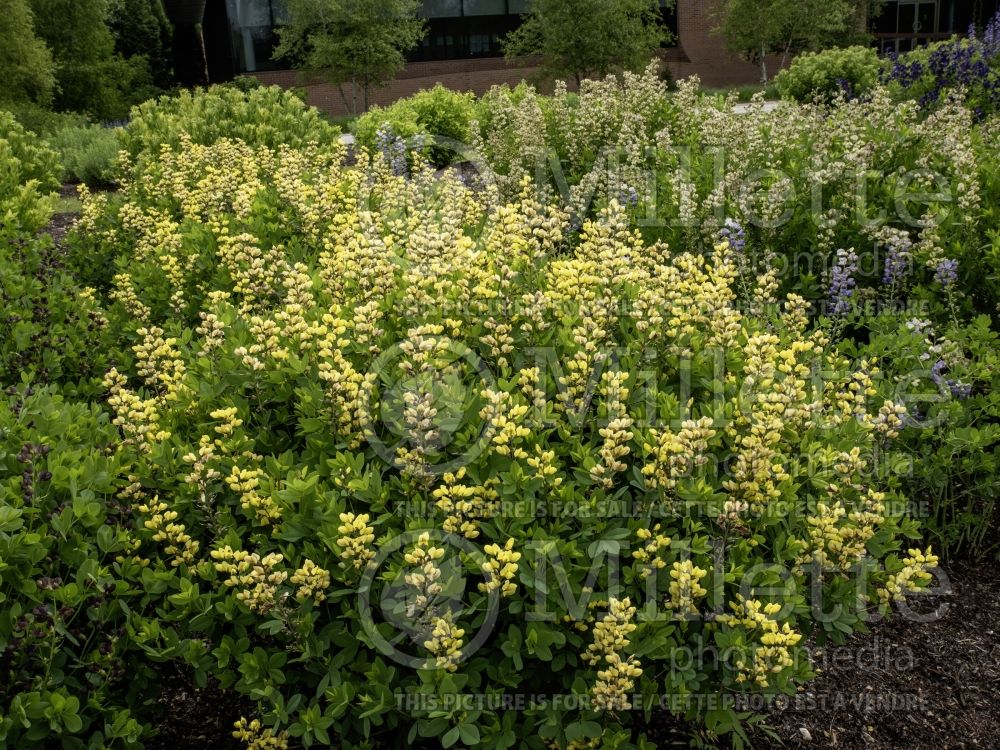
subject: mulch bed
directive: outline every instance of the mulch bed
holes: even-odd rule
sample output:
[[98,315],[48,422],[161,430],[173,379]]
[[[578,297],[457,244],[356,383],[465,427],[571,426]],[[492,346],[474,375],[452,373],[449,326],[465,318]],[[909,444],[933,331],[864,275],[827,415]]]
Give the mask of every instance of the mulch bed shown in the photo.
[[828,648],[815,655],[820,673],[790,705],[773,709],[765,721],[780,741],[773,740],[758,731],[753,745],[760,750],[833,748],[840,750],[946,750],[992,749],[1000,747],[1000,567],[954,563],[944,566],[949,576],[951,593],[911,598],[909,605],[914,615],[941,615],[926,623],[896,615],[874,626],[870,635],[854,636],[844,646]]
[[223,690],[214,680],[210,680],[205,688],[197,688],[188,675],[178,670],[165,676],[161,694],[156,701],[156,708],[161,714],[156,724],[158,736],[143,741],[147,750],[245,750],[245,744],[232,736],[234,722],[242,716],[253,717],[255,704],[247,698],[233,691]]
[[[65,236],[76,222],[80,214],[74,211],[72,212],[56,213],[52,215],[49,224],[45,227],[44,232],[51,235],[57,247],[61,247]],[[77,190],[75,185],[63,184],[58,192],[60,198],[75,198],[77,195]]]

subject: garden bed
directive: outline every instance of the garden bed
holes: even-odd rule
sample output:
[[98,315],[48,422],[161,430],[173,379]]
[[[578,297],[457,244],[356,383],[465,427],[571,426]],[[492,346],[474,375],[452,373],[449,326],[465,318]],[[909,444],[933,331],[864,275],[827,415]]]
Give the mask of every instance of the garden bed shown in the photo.
[[[887,750],[904,747],[913,750],[994,748],[1000,732],[1000,716],[996,709],[1000,686],[1000,567],[957,562],[943,567],[949,575],[951,592],[916,597],[909,602],[913,612],[924,616],[939,611],[943,614],[932,622],[918,622],[896,615],[873,627],[871,635],[854,635],[845,646],[831,648],[817,661],[827,667],[803,692],[801,704],[771,711],[766,721],[784,744],[774,743],[773,747]],[[762,739],[761,748],[771,744]]]

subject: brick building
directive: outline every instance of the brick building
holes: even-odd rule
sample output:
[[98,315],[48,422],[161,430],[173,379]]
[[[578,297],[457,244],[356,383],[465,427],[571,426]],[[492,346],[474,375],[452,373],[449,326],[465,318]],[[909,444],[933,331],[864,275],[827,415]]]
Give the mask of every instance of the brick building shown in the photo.
[[[537,73],[537,62],[529,59],[510,64],[501,56],[500,41],[504,35],[518,26],[531,0],[424,0],[422,14],[427,19],[428,33],[422,44],[409,55],[406,67],[390,85],[372,95],[372,102],[383,105],[439,82],[451,88],[484,93],[490,86],[504,82],[514,84]],[[281,69],[271,58],[276,41],[275,30],[286,15],[285,0],[207,0],[204,29],[211,81],[223,81],[240,74],[251,74],[263,81],[289,87],[300,82],[295,71]],[[675,45],[662,51],[667,65],[675,78],[698,74],[706,85],[717,86],[756,82],[760,70],[728,53],[721,38],[711,32],[715,25],[711,9],[717,0],[677,0],[675,8],[663,8],[665,24],[674,31]],[[305,86],[311,103],[332,114],[344,114],[344,106],[338,90],[326,84],[314,83]]]

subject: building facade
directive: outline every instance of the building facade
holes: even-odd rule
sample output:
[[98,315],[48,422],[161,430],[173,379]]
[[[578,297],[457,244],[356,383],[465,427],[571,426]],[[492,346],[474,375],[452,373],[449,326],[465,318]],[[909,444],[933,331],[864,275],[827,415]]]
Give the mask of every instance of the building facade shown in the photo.
[[[483,93],[495,84],[515,84],[538,73],[532,60],[509,63],[502,58],[501,39],[520,24],[522,17],[529,9],[531,0],[424,0],[420,15],[427,20],[428,33],[420,45],[409,54],[407,66],[389,86],[373,95],[374,103],[385,104],[439,82],[452,88]],[[208,0],[204,25],[210,80],[225,81],[236,75],[250,74],[267,83],[289,86],[298,85],[297,75],[271,59],[277,40],[276,28],[287,18],[286,0]],[[675,78],[698,74],[708,86],[754,83],[759,77],[759,69],[728,53],[721,38],[711,32],[717,24],[711,10],[717,0],[679,0],[662,9],[665,24],[675,33],[672,46],[662,51],[665,62]],[[313,83],[306,86],[309,102],[333,114],[344,114],[340,94],[327,84]]]
[[[427,21],[428,33],[419,46],[410,53],[406,67],[392,84],[374,94],[374,103],[386,104],[439,82],[451,88],[482,94],[494,84],[514,84],[538,72],[530,60],[510,64],[501,57],[501,38],[519,25],[523,14],[529,10],[530,0],[423,0],[421,14]],[[295,71],[285,70],[271,58],[277,41],[276,29],[287,17],[286,0],[208,0],[203,26],[211,81],[224,81],[241,74],[251,74],[266,82],[290,87],[299,83]],[[760,69],[731,54],[714,30],[718,24],[714,11],[719,0],[679,0],[662,10],[665,22],[674,33],[674,44],[661,54],[675,80],[697,74],[706,86],[729,86],[758,82]],[[965,32],[971,23],[982,23],[996,12],[1000,0],[889,0],[871,24],[879,50],[902,52],[919,45]],[[306,85],[309,102],[333,114],[344,114],[340,93],[324,83]],[[769,62],[769,71],[776,72],[778,60]]]
[[885,3],[880,13],[872,22],[872,30],[881,53],[905,52],[922,45],[948,38],[955,34],[965,34],[972,24],[985,24],[1000,8],[999,0],[891,0]]

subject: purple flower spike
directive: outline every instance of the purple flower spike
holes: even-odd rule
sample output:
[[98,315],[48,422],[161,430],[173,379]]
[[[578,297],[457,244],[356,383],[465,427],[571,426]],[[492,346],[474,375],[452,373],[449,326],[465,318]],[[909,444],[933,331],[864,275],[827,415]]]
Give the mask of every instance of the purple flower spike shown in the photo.
[[830,273],[829,298],[832,314],[836,316],[844,316],[850,309],[856,285],[855,275],[858,270],[858,257],[853,249],[840,249]]
[[939,262],[935,270],[934,280],[943,286],[948,287],[952,284],[957,281],[958,261],[950,259],[946,259]]
[[745,231],[741,224],[732,218],[727,218],[723,227],[719,232],[718,235],[721,240],[727,240],[734,253],[741,254],[744,250],[746,242],[745,237]]

